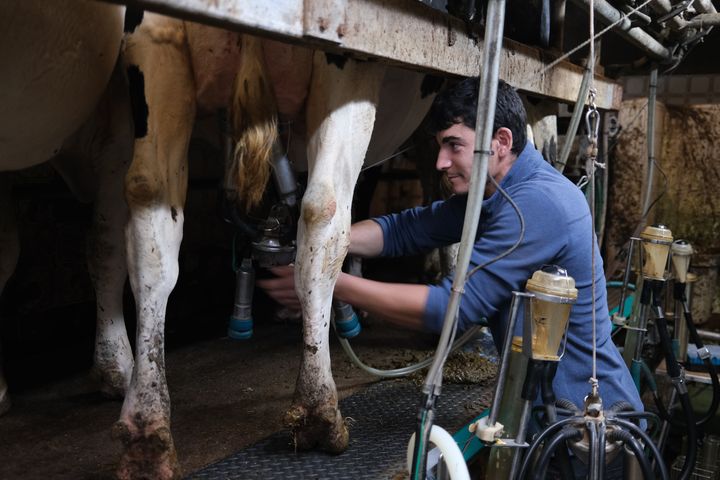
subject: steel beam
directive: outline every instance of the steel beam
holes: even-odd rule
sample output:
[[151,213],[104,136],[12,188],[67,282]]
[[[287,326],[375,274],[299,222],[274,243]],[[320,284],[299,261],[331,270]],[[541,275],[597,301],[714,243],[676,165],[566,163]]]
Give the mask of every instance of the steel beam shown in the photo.
[[[360,58],[370,58],[418,70],[448,75],[479,76],[482,59],[482,41],[468,32],[466,24],[460,20],[433,9],[416,0],[254,0],[102,0],[123,4],[199,22],[307,45],[329,51],[348,53]],[[564,61],[545,73],[543,68],[553,60],[541,51],[506,39],[503,45],[500,77],[522,91],[574,104],[582,81],[583,68]],[[621,86],[609,79],[596,74],[594,85],[598,92],[596,103],[599,109],[619,110],[622,93]]]

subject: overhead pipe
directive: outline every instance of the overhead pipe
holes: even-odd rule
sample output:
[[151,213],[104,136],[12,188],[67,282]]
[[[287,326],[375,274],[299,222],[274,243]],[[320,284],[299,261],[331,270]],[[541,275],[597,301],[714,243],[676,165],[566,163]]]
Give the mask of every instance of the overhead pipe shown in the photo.
[[698,12],[703,13],[715,13],[717,12],[711,0],[694,0],[693,5]]
[[648,33],[638,27],[633,27],[631,21],[627,16],[620,12],[605,0],[573,0],[588,10],[594,5],[598,19],[606,25],[615,24],[614,30],[625,38],[631,43],[645,52],[654,58],[661,61],[668,62],[672,60],[672,53]]
[[707,13],[705,14],[701,14],[696,16],[692,19],[684,23],[686,28],[702,28],[720,25],[720,13]]
[[[673,6],[670,0],[656,0],[648,4],[656,14],[661,17],[668,14],[673,10]],[[678,14],[668,19],[665,23],[673,30],[681,30],[687,27],[688,22],[685,20]]]

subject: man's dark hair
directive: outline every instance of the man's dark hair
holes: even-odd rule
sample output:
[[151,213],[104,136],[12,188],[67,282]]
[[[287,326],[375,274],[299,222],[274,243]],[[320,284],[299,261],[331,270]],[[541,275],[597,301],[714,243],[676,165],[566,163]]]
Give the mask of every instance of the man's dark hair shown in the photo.
[[[435,99],[430,110],[427,122],[428,130],[433,135],[456,124],[461,123],[470,128],[475,130],[476,122],[476,114],[479,86],[479,77],[470,77],[440,92]],[[501,79],[498,84],[493,132],[497,132],[499,128],[506,127],[512,132],[513,140],[512,152],[517,155],[523,150],[527,142],[526,131],[526,111],[518,94],[515,89]]]

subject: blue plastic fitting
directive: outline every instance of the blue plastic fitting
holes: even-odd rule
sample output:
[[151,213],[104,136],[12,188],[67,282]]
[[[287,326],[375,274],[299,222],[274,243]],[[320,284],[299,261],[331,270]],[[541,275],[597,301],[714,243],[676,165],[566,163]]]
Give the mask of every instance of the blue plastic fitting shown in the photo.
[[352,338],[358,335],[361,330],[361,325],[358,318],[351,305],[340,301],[333,301],[333,306],[335,317],[335,327],[338,334],[341,338]]
[[230,316],[227,333],[230,338],[238,340],[245,340],[251,338],[253,333],[253,319],[251,318],[243,319]]
[[231,339],[244,340],[251,338],[253,331],[252,306],[252,300],[254,284],[254,272],[251,259],[245,258],[236,272],[236,287],[233,311],[229,321],[227,334]]

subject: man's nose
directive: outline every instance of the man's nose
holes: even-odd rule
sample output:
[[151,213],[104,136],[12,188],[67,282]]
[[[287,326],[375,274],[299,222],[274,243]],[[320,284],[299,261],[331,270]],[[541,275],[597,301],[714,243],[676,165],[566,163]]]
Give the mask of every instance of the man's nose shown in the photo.
[[443,171],[449,169],[452,164],[452,162],[448,156],[443,154],[441,151],[438,155],[436,162],[436,169],[440,171]]

